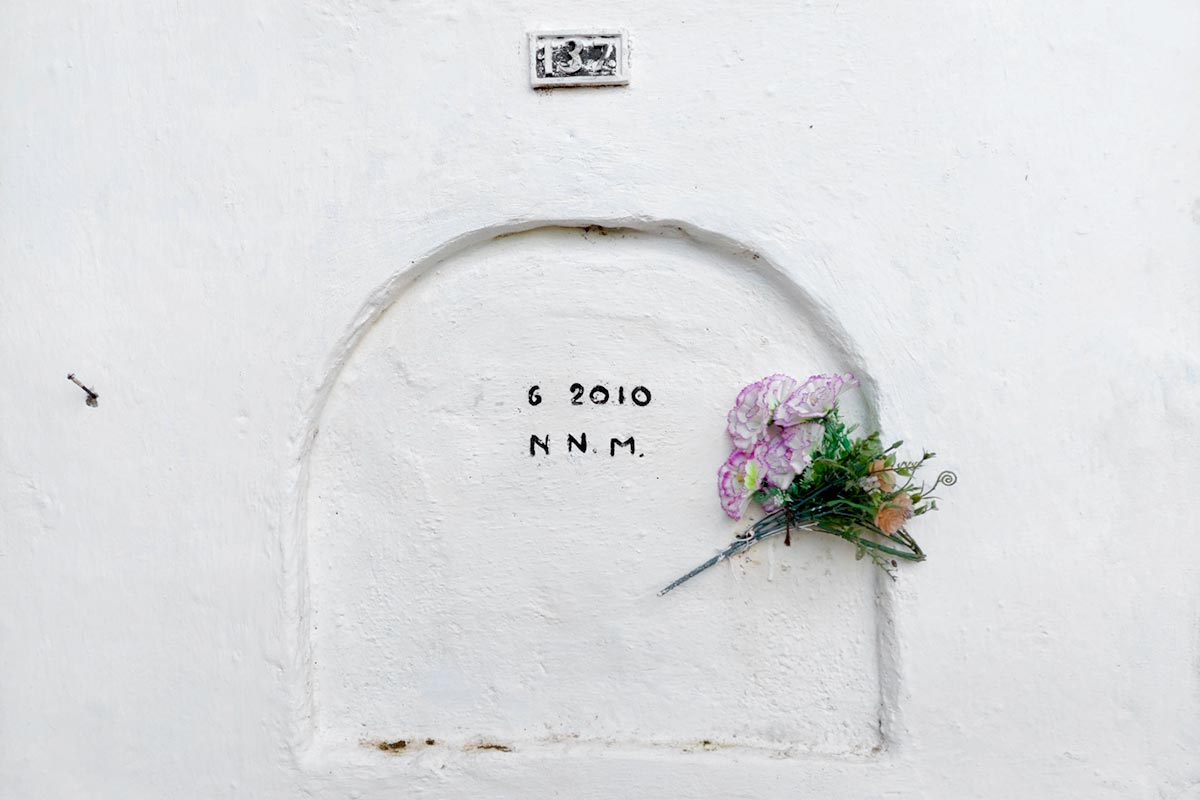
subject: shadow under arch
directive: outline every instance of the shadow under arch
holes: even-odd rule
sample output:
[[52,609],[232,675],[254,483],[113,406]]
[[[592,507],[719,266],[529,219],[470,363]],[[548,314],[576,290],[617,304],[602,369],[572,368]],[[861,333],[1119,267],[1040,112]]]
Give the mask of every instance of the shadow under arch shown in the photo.
[[[289,748],[298,765],[313,767],[315,729],[314,716],[314,658],[311,633],[312,614],[308,557],[308,503],[311,457],[328,401],[348,361],[375,324],[415,281],[439,265],[490,242],[535,231],[568,229],[597,236],[624,233],[674,238],[721,256],[724,261],[743,265],[764,280],[827,337],[826,345],[859,376],[867,426],[877,427],[878,385],[856,345],[831,308],[797,282],[795,271],[789,272],[758,248],[715,231],[683,221],[635,217],[603,219],[548,219],[501,223],[468,231],[435,247],[394,272],[365,299],[322,364],[319,383],[306,401],[300,428],[292,440],[288,490],[284,501],[281,537],[283,612],[285,643],[284,683],[291,706]],[[884,751],[893,742],[892,730],[898,727],[898,657],[893,624],[893,597],[887,579],[877,579],[877,645],[880,689],[879,722]]]

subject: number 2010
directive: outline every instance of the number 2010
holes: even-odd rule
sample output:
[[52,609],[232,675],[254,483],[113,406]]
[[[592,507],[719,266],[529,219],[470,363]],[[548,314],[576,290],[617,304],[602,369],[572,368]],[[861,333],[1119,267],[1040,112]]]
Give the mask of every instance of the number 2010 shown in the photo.
[[[584,405],[585,393],[588,400],[595,405],[605,405],[611,400],[620,405],[625,404],[627,398],[625,387],[621,386],[617,387],[615,400],[609,389],[603,385],[595,385],[588,391],[585,386],[579,383],[574,383],[569,387],[572,405]],[[643,386],[635,386],[628,392],[628,399],[633,404],[640,407],[646,406],[651,402],[652,396],[650,390]],[[529,389],[528,396],[529,405],[537,407],[542,401],[540,386],[534,385]]]

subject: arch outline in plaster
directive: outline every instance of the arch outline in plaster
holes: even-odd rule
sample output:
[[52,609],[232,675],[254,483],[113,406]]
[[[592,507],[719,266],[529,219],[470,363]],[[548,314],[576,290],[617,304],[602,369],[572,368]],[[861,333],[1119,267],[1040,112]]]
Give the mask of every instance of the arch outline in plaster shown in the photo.
[[[599,219],[543,219],[505,222],[473,229],[437,245],[392,274],[365,299],[326,358],[320,371],[320,381],[307,398],[297,434],[292,438],[289,474],[281,531],[281,552],[285,649],[282,673],[290,709],[288,747],[297,766],[317,769],[319,754],[315,752],[314,681],[314,653],[312,648],[307,519],[310,460],[328,400],[350,358],[372,328],[413,282],[440,264],[496,240],[540,230],[567,229],[602,235],[624,232],[676,238],[722,255],[727,261],[744,263],[767,279],[772,287],[808,316],[812,325],[829,335],[831,348],[852,367],[860,380],[868,426],[877,426],[878,386],[853,340],[838,320],[834,310],[798,283],[788,271],[762,251],[730,236],[680,220],[635,217]],[[895,628],[895,591],[881,572],[876,580],[876,646],[880,694],[878,712],[881,745],[874,757],[894,755],[903,727],[899,705],[900,663]]]

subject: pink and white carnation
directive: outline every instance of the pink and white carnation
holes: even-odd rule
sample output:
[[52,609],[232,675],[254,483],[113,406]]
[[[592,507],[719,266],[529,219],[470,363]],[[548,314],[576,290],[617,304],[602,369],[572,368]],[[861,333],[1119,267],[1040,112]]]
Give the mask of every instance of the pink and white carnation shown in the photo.
[[819,422],[810,422],[787,428],[771,427],[763,457],[766,473],[766,482],[782,490],[787,490],[793,481],[812,461],[812,451],[822,441],[824,434],[824,425]]
[[[774,374],[748,385],[742,389],[727,417],[727,431],[735,448],[718,473],[721,504],[727,515],[736,520],[741,519],[751,499],[765,485],[784,492],[812,462],[812,453],[824,438],[824,425],[820,420],[834,408],[841,393],[859,383],[852,375],[814,375],[803,384],[784,374]],[[780,502],[776,492],[760,495],[766,511],[778,510]]]
[[782,402],[775,411],[774,423],[786,428],[824,417],[835,407],[838,397],[846,390],[858,386],[860,382],[851,374],[841,375],[814,375]]
[[761,445],[753,451],[734,450],[718,471],[719,494],[722,507],[728,516],[735,520],[740,520],[744,513],[753,494],[761,488],[765,475],[763,456],[765,447]]
[[770,485],[782,490],[787,490],[797,475],[797,471],[792,464],[793,454],[785,433],[782,429],[772,426],[771,431],[764,450],[764,464],[766,472],[766,480]]
[[767,428],[773,420],[776,410],[800,388],[797,380],[784,374],[775,374],[750,384],[742,389],[727,417],[727,431],[736,448],[749,451],[768,436]]
[[825,432],[824,423],[814,421],[805,423],[785,429],[786,433],[785,442],[791,454],[791,466],[798,474],[812,463],[812,454],[815,448],[822,442]]
[[772,421],[777,408],[789,397],[794,393],[799,386],[798,381],[790,376],[778,373],[759,381],[763,385],[762,400],[768,411],[768,422]]
[[742,389],[727,417],[727,431],[736,448],[749,452],[753,450],[764,437],[771,413],[766,403],[767,387],[764,381],[758,381],[748,385]]

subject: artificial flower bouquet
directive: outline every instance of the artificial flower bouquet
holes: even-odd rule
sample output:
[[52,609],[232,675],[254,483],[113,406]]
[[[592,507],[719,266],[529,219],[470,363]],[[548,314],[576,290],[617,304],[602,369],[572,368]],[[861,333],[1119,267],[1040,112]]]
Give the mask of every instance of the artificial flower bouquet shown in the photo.
[[878,432],[855,438],[856,425],[847,427],[839,417],[838,398],[847,390],[859,385],[853,375],[814,375],[803,383],[779,373],[743,387],[728,417],[727,429],[734,449],[717,474],[720,503],[728,516],[740,521],[752,500],[760,505],[767,515],[740,534],[728,548],[661,590],[662,595],[721,561],[765,539],[782,534],[788,546],[793,531],[817,531],[835,535],[855,545],[857,559],[866,556],[889,573],[901,559],[920,562],[926,556],[905,527],[909,520],[937,508],[932,488],[956,483],[954,473],[943,470],[929,487],[915,482],[915,474],[934,454],[926,451],[917,461],[901,461],[896,453],[902,442],[883,447]]

